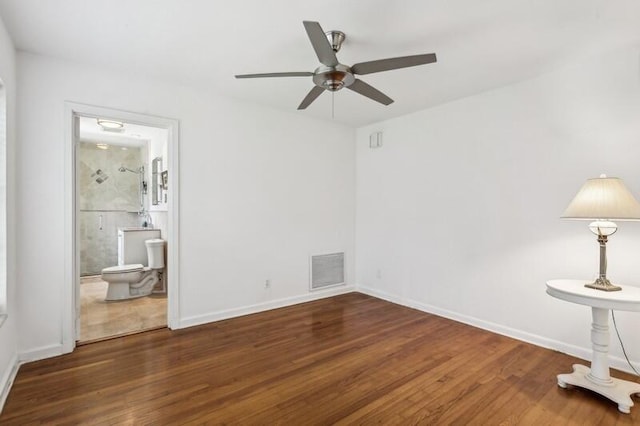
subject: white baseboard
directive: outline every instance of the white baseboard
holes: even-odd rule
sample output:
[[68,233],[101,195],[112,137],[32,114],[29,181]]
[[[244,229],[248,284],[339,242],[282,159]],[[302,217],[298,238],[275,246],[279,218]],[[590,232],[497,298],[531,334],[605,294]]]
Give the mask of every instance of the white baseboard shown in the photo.
[[23,352],[19,353],[19,359],[20,363],[30,362],[53,357],[61,355],[64,353],[62,344],[56,344],[38,348]]
[[[375,289],[363,286],[357,286],[357,291],[362,293],[398,304],[476,327],[545,348],[561,352],[584,360],[590,362],[592,354],[592,349],[568,344],[541,336],[480,319],[409,299],[393,295],[389,293]],[[612,368],[629,373],[634,374],[625,359],[609,355],[609,363]],[[635,364],[640,364],[638,361],[631,361]],[[570,372],[569,365],[567,372]]]
[[316,300],[356,291],[355,286],[343,286],[329,289],[316,291],[307,294],[279,299],[242,307],[183,318],[179,322],[179,328],[184,328],[208,323],[232,318],[245,315],[261,312]]
[[17,374],[19,368],[19,364],[17,354],[14,354],[10,361],[8,366],[1,379],[0,380],[0,414],[2,411],[5,403],[13,383]]

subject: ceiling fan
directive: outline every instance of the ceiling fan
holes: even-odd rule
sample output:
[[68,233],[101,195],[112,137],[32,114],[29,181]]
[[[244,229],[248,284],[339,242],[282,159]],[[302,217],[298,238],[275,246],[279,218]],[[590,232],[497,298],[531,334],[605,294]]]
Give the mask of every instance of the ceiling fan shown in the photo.
[[385,105],[390,105],[394,101],[386,95],[355,76],[427,64],[436,62],[436,57],[434,53],[391,58],[358,63],[350,67],[339,63],[336,55],[345,39],[345,34],[340,31],[330,31],[325,33],[318,22],[308,21],[302,22],[321,65],[313,72],[285,72],[235,75],[236,78],[289,77],[307,77],[311,76],[315,85],[298,106],[298,110],[306,109],[314,100],[326,90],[333,92],[337,91],[345,87],[360,94]]

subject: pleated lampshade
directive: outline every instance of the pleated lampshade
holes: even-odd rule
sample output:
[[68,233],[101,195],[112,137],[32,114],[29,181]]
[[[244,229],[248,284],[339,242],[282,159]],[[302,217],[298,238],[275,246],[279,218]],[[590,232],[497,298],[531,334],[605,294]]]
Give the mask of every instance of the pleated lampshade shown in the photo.
[[623,221],[632,220],[640,220],[640,204],[627,188],[621,179],[614,177],[607,177],[601,174],[601,177],[589,179],[582,187],[561,216],[562,219],[593,220],[599,219]]

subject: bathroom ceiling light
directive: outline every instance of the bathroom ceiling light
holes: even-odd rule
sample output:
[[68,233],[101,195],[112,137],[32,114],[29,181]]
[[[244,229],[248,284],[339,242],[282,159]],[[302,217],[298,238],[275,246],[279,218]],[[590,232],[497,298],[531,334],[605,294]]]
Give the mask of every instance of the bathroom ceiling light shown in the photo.
[[97,143],[96,146],[97,148],[105,150],[109,148],[109,145],[104,143]]
[[102,119],[98,118],[97,120],[97,124],[102,127],[103,130],[113,131],[117,131],[122,129],[123,127],[123,123],[118,121]]

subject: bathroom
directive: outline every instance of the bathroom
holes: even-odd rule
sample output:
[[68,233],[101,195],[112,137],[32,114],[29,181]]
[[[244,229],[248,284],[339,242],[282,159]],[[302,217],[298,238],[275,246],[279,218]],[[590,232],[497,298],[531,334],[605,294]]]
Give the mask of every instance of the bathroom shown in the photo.
[[115,272],[120,273],[123,265],[138,264],[149,266],[148,247],[155,240],[156,259],[166,260],[168,172],[167,130],[158,128],[89,117],[79,117],[79,135],[76,145],[76,198],[77,202],[76,225],[78,238],[77,253],[79,268],[79,323],[77,341],[81,344],[167,326],[167,274],[163,264],[146,272],[139,272],[146,280],[130,284],[111,282]]

